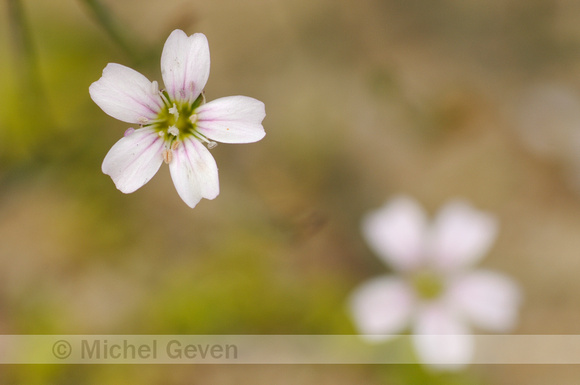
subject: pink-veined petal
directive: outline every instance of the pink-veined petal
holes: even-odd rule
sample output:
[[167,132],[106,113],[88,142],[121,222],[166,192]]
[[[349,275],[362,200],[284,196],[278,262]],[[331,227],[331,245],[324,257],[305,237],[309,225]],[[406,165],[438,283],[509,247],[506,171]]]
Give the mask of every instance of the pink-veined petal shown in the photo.
[[518,311],[521,301],[521,293],[514,281],[503,275],[485,270],[478,270],[458,277],[450,284],[447,295],[450,300],[457,308],[461,312],[475,325],[481,328],[496,332],[505,332],[511,330],[516,324]]
[[491,215],[477,210],[465,202],[455,201],[444,206],[436,217],[431,236],[430,251],[433,265],[443,271],[457,270],[474,264],[482,258],[492,245],[496,237],[498,227],[496,219]]
[[105,158],[102,165],[102,171],[112,178],[117,188],[124,193],[132,193],[148,182],[157,172],[163,161],[162,152],[164,143],[156,131],[150,128],[143,128],[134,131],[121,139],[110,149]]
[[350,298],[350,309],[357,328],[364,337],[371,340],[384,340],[402,331],[408,323],[415,302],[415,298],[411,289],[406,282],[401,279],[394,277],[379,277],[364,283],[355,290]]
[[171,176],[177,191],[182,200],[191,208],[195,207],[202,198],[213,199],[219,194],[219,190],[218,169],[215,161],[208,149],[197,140],[190,137],[184,139],[180,146],[173,153],[173,159],[169,165]]
[[197,129],[208,138],[223,143],[249,143],[259,141],[266,135],[263,127],[262,122],[266,115],[264,103],[254,98],[243,96],[231,96],[216,99],[203,105],[196,109],[197,119]]
[[441,303],[426,304],[417,315],[413,329],[413,334],[412,339],[420,361],[425,364],[435,369],[442,370],[457,370],[461,369],[471,361],[474,353],[474,340],[465,324],[453,313]]
[[206,84],[209,77],[210,67],[210,57],[208,41],[204,34],[198,33],[188,36],[182,30],[174,30],[167,39],[164,46],[161,58],[161,68],[163,80],[168,93],[173,100],[193,102],[202,92]]
[[402,196],[393,199],[381,208],[365,216],[362,227],[363,233],[372,249],[388,264],[397,270],[406,271],[414,269],[420,266],[424,258],[424,244],[427,233],[427,220],[425,214],[415,201],[407,197]]
[[103,71],[102,77],[89,87],[89,92],[92,99],[105,113],[119,120],[130,123],[137,123],[141,124],[146,123],[146,120],[151,120],[156,118],[163,105],[156,83],[152,83],[144,76],[138,72],[128,67],[119,64],[109,63]]

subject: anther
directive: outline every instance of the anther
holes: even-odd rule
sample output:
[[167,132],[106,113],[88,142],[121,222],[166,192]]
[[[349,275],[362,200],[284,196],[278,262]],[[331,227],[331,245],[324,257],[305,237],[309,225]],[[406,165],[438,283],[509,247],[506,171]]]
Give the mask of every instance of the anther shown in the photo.
[[145,124],[147,124],[149,121],[149,119],[145,117],[142,116],[137,119],[137,122],[142,125]]
[[192,124],[195,124],[196,123],[198,119],[197,114],[194,114],[190,116],[189,120],[190,120]]
[[213,141],[208,141],[207,144],[208,149],[210,149],[210,150],[216,147],[217,145],[217,143]]
[[168,133],[176,137],[179,135],[179,129],[174,125],[173,125],[169,127],[167,131]]
[[174,115],[176,120],[179,118],[179,113],[177,107],[175,103],[173,103],[173,107],[169,108],[168,111],[170,113]]
[[127,129],[124,133],[124,137],[126,137],[132,134],[135,130],[135,129],[131,127]]
[[173,157],[173,153],[171,149],[164,149],[162,153],[162,156],[165,163],[168,164],[172,161]]
[[171,146],[171,150],[173,151],[177,149],[180,145],[180,142],[176,140],[176,141],[173,142]]
[[153,95],[157,94],[158,93],[159,93],[158,83],[157,81],[153,81],[152,83],[152,87],[151,90]]

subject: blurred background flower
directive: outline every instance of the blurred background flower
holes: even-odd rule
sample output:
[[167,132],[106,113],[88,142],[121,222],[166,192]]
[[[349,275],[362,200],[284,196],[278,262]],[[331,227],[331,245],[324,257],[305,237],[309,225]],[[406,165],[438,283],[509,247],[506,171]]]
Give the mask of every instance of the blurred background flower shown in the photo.
[[[307,0],[286,1],[270,0],[61,1],[7,0],[0,7],[0,332],[5,334],[146,333],[180,334],[295,333],[355,334],[344,300],[358,284],[385,271],[359,231],[361,215],[381,205],[385,197],[403,192],[417,198],[431,214],[451,197],[462,196],[483,211],[495,213],[501,224],[501,234],[481,267],[503,272],[519,282],[526,297],[516,334],[579,334],[580,200],[563,171],[570,160],[556,160],[532,152],[518,131],[522,96],[535,84],[564,84],[573,96],[580,90],[578,47],[580,40],[580,8],[575,1],[533,0],[407,0]],[[108,117],[90,100],[87,90],[110,61],[138,69],[150,79],[159,79],[159,53],[170,31],[203,32],[211,43],[212,69],[206,89],[208,101],[233,94],[250,95],[266,103],[268,115],[263,123],[268,135],[259,143],[240,146],[223,144],[211,151],[220,167],[220,199],[202,202],[193,210],[185,210],[176,195],[166,167],[145,186],[129,196],[119,193],[100,169],[102,159],[127,126]],[[580,375],[579,366],[474,366],[461,373],[433,374],[413,365],[333,366],[118,366],[3,366],[0,377],[3,383],[164,384],[353,384],[544,384],[548,382],[574,383]],[[570,119],[557,113],[547,121],[552,128]]]
[[365,338],[376,340],[388,339],[406,330],[409,324],[413,341],[420,361],[436,369],[449,370],[459,370],[471,361],[474,348],[469,323],[496,332],[505,332],[514,328],[521,295],[517,286],[512,280],[496,272],[474,269],[474,265],[484,256],[495,240],[498,226],[495,219],[491,215],[477,211],[463,201],[448,202],[439,212],[432,225],[427,222],[426,215],[418,204],[409,197],[402,196],[394,198],[378,210],[367,215],[363,223],[363,234],[371,247],[381,259],[393,268],[395,274],[377,277],[359,286],[352,295],[350,302],[352,314],[358,328]]

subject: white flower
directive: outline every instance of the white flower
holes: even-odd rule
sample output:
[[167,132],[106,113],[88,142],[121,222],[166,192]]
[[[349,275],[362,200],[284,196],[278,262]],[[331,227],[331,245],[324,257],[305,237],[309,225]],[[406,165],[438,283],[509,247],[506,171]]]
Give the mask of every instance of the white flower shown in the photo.
[[369,339],[380,340],[399,333],[410,327],[415,348],[421,361],[434,367],[444,369],[457,369],[470,362],[473,352],[473,338],[470,334],[469,324],[494,332],[506,332],[515,325],[520,299],[519,289],[513,281],[502,275],[486,270],[474,270],[470,268],[484,256],[496,237],[497,224],[494,218],[460,201],[448,203],[438,214],[433,224],[429,225],[425,214],[416,202],[406,197],[398,197],[365,218],[363,224],[363,232],[370,246],[385,263],[392,267],[396,274],[374,278],[358,287],[351,297],[350,306],[356,326]]
[[252,98],[243,96],[222,97],[205,104],[203,90],[209,77],[210,59],[208,42],[206,36],[198,32],[188,37],[182,30],[175,30],[169,36],[164,46],[161,58],[161,71],[166,90],[159,90],[157,81],[150,82],[146,77],[132,69],[112,62],[106,66],[100,79],[90,86],[89,91],[92,99],[105,113],[124,122],[139,125],[138,129],[129,128],[123,137],[109,151],[102,164],[102,171],[112,178],[117,188],[124,193],[134,192],[150,180],[158,170],[163,162],[169,164],[170,174],[179,195],[187,205],[193,208],[202,198],[213,199],[219,194],[218,170],[214,159],[206,147],[211,148],[216,145],[215,141],[226,143],[248,143],[258,141],[264,137],[265,133],[261,123],[265,116],[265,108],[262,102]]

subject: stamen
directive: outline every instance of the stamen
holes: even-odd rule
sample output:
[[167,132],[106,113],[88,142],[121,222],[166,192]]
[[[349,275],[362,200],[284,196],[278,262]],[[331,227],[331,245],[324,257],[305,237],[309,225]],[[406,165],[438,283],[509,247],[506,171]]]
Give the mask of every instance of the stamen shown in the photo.
[[172,125],[174,126],[170,126],[167,131],[168,133],[176,137],[178,136],[180,131],[179,130],[176,126]]
[[166,96],[165,97],[164,91],[160,91],[159,94],[161,97],[163,101],[166,106],[170,106],[170,104],[171,104]]
[[162,156],[165,163],[168,164],[172,161],[173,157],[173,153],[171,149],[164,149],[162,153]]
[[212,149],[216,147],[217,145],[217,143],[213,141],[208,140],[204,135],[196,131],[194,131],[193,134],[198,140],[207,145],[208,149]]
[[124,137],[126,137],[132,134],[135,130],[135,129],[131,127],[127,129],[124,133]]
[[174,115],[176,121],[179,117],[179,113],[177,107],[175,103],[173,103],[173,107],[169,108],[168,111],[170,113]]
[[157,119],[149,120],[147,125],[153,125],[155,124],[162,123],[166,122],[166,119],[160,118],[161,119]]
[[194,131],[193,134],[198,140],[205,144],[209,143],[209,140],[204,136],[200,133],[196,131]]

